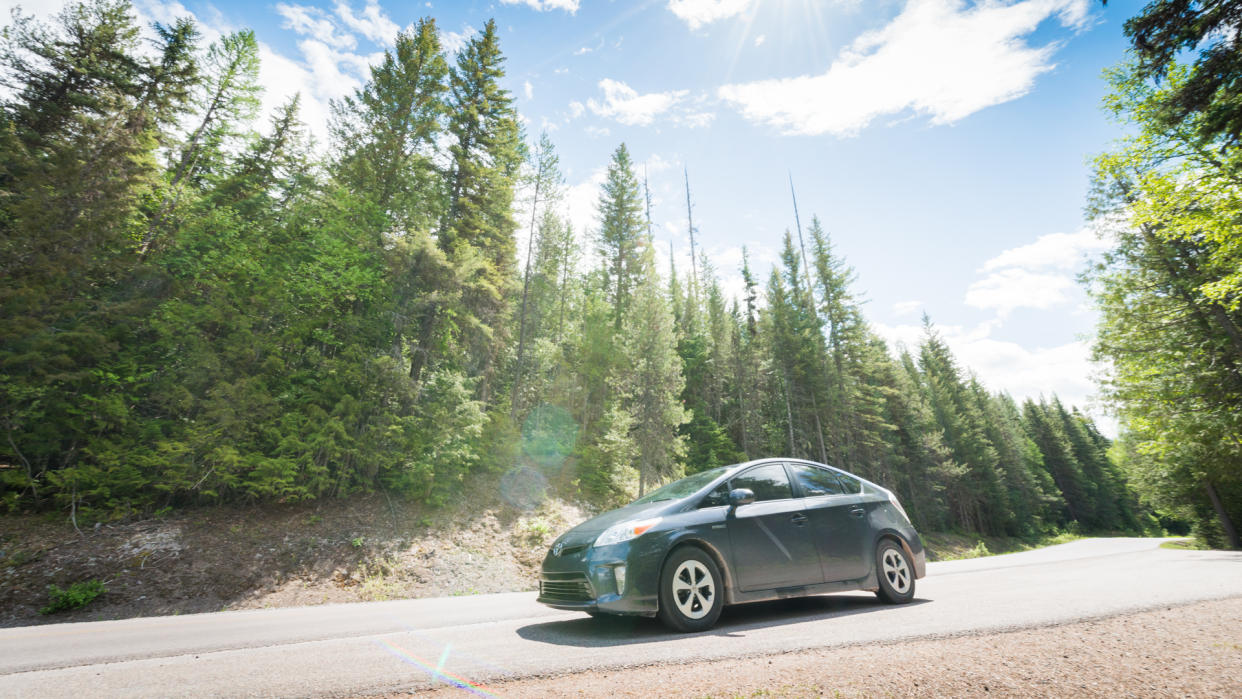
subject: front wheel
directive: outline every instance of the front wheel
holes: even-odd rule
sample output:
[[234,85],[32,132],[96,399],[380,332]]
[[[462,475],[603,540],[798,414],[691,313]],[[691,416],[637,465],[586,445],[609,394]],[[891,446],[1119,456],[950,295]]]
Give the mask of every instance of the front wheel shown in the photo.
[[879,586],[875,594],[883,601],[892,604],[907,603],[913,599],[915,588],[915,580],[911,563],[904,549],[891,539],[883,539],[877,547],[876,556],[877,575]]
[[723,606],[721,575],[712,558],[698,548],[689,546],[676,550],[665,563],[661,578],[659,592],[659,616],[666,625],[680,632],[694,632],[709,629],[716,623]]

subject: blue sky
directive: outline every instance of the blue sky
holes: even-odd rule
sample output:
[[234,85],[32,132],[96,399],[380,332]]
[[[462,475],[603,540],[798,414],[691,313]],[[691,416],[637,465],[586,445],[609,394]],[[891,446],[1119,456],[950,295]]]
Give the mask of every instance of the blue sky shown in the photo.
[[[134,0],[147,21],[194,15],[208,37],[250,26],[261,39],[268,107],[300,90],[312,131],[323,135],[328,101],[356,89],[395,33],[423,16],[435,17],[450,48],[495,17],[508,61],[507,81],[532,138],[546,129],[556,143],[568,183],[561,208],[587,236],[594,227],[594,206],[608,157],[623,140],[650,176],[658,240],[688,266],[683,166],[689,171],[698,237],[730,290],[738,289],[742,245],[765,278],[786,228],[794,227],[788,180],[794,178],[804,225],[816,213],[854,269],[872,327],[893,342],[917,343],[920,314],[926,310],[958,355],[991,388],[1022,397],[1057,392],[1067,401],[1086,406],[1093,392],[1087,342],[1095,318],[1073,277],[1100,244],[1084,223],[1082,211],[1089,182],[1089,160],[1120,133],[1098,107],[1106,89],[1100,71],[1124,59],[1123,21],[1138,11],[1141,2],[1081,0],[542,0],[396,2],[368,0],[204,1]],[[46,16],[64,0],[2,1]]]

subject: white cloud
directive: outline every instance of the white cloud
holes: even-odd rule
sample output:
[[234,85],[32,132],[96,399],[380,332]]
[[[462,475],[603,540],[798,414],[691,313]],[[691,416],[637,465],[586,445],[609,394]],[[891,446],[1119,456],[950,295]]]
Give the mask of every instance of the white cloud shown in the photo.
[[657,116],[667,111],[686,96],[687,92],[683,90],[658,93],[640,94],[623,82],[605,78],[598,83],[604,94],[604,101],[598,101],[593,98],[587,101],[586,106],[596,115],[614,119],[622,124],[630,126],[649,126]]
[[894,314],[900,316],[909,315],[921,309],[924,305],[922,301],[916,300],[894,302],[893,309]]
[[20,8],[21,13],[26,16],[32,16],[41,21],[47,21],[56,15],[68,4],[68,0],[40,0],[33,2],[26,0],[0,0],[0,24],[7,25],[15,8]]
[[996,310],[1002,318],[1015,309],[1022,308],[1048,309],[1068,302],[1075,283],[1069,275],[1034,272],[1019,268],[1007,268],[991,273],[986,277],[971,284],[966,293],[965,300],[966,304],[975,308]]
[[979,270],[987,275],[972,283],[966,292],[965,303],[976,308],[995,310],[1001,318],[1018,308],[1048,309],[1074,301],[1077,285],[1072,275],[1084,265],[1088,254],[1105,250],[1109,245],[1088,228],[1071,234],[1059,233],[1044,235],[1032,243],[1007,250],[985,262]]
[[578,9],[580,4],[579,0],[501,0],[501,4],[512,5],[520,4],[525,5],[537,11],[542,11],[561,10],[574,15]]
[[899,16],[883,28],[863,34],[842,51],[825,73],[721,86],[717,95],[734,105],[748,119],[773,126],[789,134],[817,135],[822,134],[851,135],[881,116],[909,112],[929,116],[934,125],[950,124],[990,106],[1021,97],[1032,89],[1036,77],[1056,67],[1051,58],[1061,44],[1055,42],[1032,48],[1025,40],[1044,22],[1055,17],[1062,26],[1079,30],[1087,25],[1089,0],[1022,0],[1018,2],[987,1],[968,6],[964,0],[910,0]]
[[360,15],[355,15],[350,6],[345,2],[338,0],[335,6],[336,15],[351,29],[378,44],[389,44],[393,43],[400,29],[384,12],[376,0],[367,0],[365,5]]
[[766,39],[766,35],[762,34],[756,36],[754,40],[754,46],[758,47],[762,46]]
[[753,0],[669,0],[667,8],[687,24],[692,31],[706,24],[735,16],[745,11],[753,4]]
[[569,103],[570,115],[570,119],[575,119],[581,116],[585,112],[585,107],[580,101],[572,101]]
[[528,80],[524,81],[523,88],[524,94],[526,99],[529,100],[533,99],[533,84]]
[[676,117],[676,122],[680,125],[690,128],[703,128],[711,125],[715,118],[715,113],[709,112],[687,112]]
[[599,43],[595,47],[583,46],[574,51],[574,55],[579,56],[584,55],[603,48],[605,42],[603,37],[600,37]]
[[981,270],[988,271],[1009,267],[1035,268],[1042,267],[1049,267],[1066,270],[1072,270],[1080,268],[1084,262],[1086,255],[1107,250],[1111,245],[1091,229],[1083,229],[1075,233],[1055,233],[1042,236],[1033,243],[1004,251],[984,264]]
[[278,53],[265,43],[259,42],[260,64],[259,80],[264,87],[262,112],[269,114],[280,104],[286,101],[296,93],[301,93],[301,118],[308,128],[321,142],[325,136],[329,112],[327,101],[318,95],[316,75],[303,64]]
[[351,49],[356,46],[356,39],[352,34],[338,33],[336,24],[320,8],[280,3],[274,8],[284,19],[281,28],[290,29],[299,34],[309,36],[325,44],[338,48]]
[[604,137],[610,135],[610,129],[606,127],[598,127],[591,125],[585,127],[584,131],[590,136],[594,138]]
[[599,167],[594,170],[583,180],[566,188],[563,200],[566,218],[572,223],[577,233],[581,236],[594,229],[596,225],[597,206],[602,186],[606,179],[607,172],[605,167]]
[[663,157],[659,153],[655,153],[643,161],[643,166],[645,167],[648,174],[654,174],[668,170],[673,167],[673,163]]
[[468,41],[478,31],[472,26],[468,25],[464,25],[461,32],[446,31],[441,34],[441,42],[446,52],[450,54],[456,54],[465,46]]

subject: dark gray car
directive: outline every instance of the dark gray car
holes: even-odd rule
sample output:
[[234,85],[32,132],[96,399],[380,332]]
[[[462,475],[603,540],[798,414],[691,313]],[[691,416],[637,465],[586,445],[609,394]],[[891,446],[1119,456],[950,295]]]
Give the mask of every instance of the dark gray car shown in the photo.
[[538,601],[554,608],[600,614],[659,616],[668,626],[681,631],[700,631],[714,626],[724,605],[852,590],[873,590],[882,601],[901,604],[914,598],[915,579],[925,576],[925,554],[921,540],[892,491],[848,473],[817,463],[793,459],[765,459],[701,472],[665,486],[624,507],[597,516],[559,536],[543,560]]

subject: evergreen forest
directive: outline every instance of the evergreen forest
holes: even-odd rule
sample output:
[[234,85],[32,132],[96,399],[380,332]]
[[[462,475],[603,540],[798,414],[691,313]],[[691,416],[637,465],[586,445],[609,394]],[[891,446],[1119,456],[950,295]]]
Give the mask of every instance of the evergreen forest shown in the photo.
[[919,347],[889,347],[868,324],[855,275],[818,216],[785,232],[771,271],[743,264],[744,295],[729,297],[709,256],[696,251],[683,269],[653,243],[648,185],[624,143],[610,152],[593,228],[576,231],[564,214],[564,181],[552,139],[526,133],[505,83],[505,58],[492,22],[451,54],[433,18],[423,19],[398,36],[359,90],[332,105],[328,143],[313,143],[294,98],[271,114],[260,114],[259,41],[245,29],[207,44],[191,21],[140,27],[125,0],[83,0],[48,25],[15,14],[0,50],[0,339],[0,510],[55,512],[74,521],[134,517],[195,504],[293,502],[379,491],[435,505],[461,496],[481,476],[514,490],[551,491],[604,506],[622,503],[662,482],[714,466],[779,454],[830,463],[895,490],[918,528],[1030,538],[1059,531],[1140,532],[1187,524],[1218,545],[1241,510],[1239,259],[1236,129],[1195,111],[1174,124],[1157,105],[1193,76],[1172,63],[1157,82],[1142,60],[1116,70],[1110,110],[1138,127],[1118,151],[1100,157],[1091,213],[1118,243],[1085,278],[1103,311],[1096,355],[1111,367],[1104,390],[1122,418],[1122,438],[1114,443],[1082,412],[1053,396],[1019,401],[989,388],[955,358],[929,318]]

